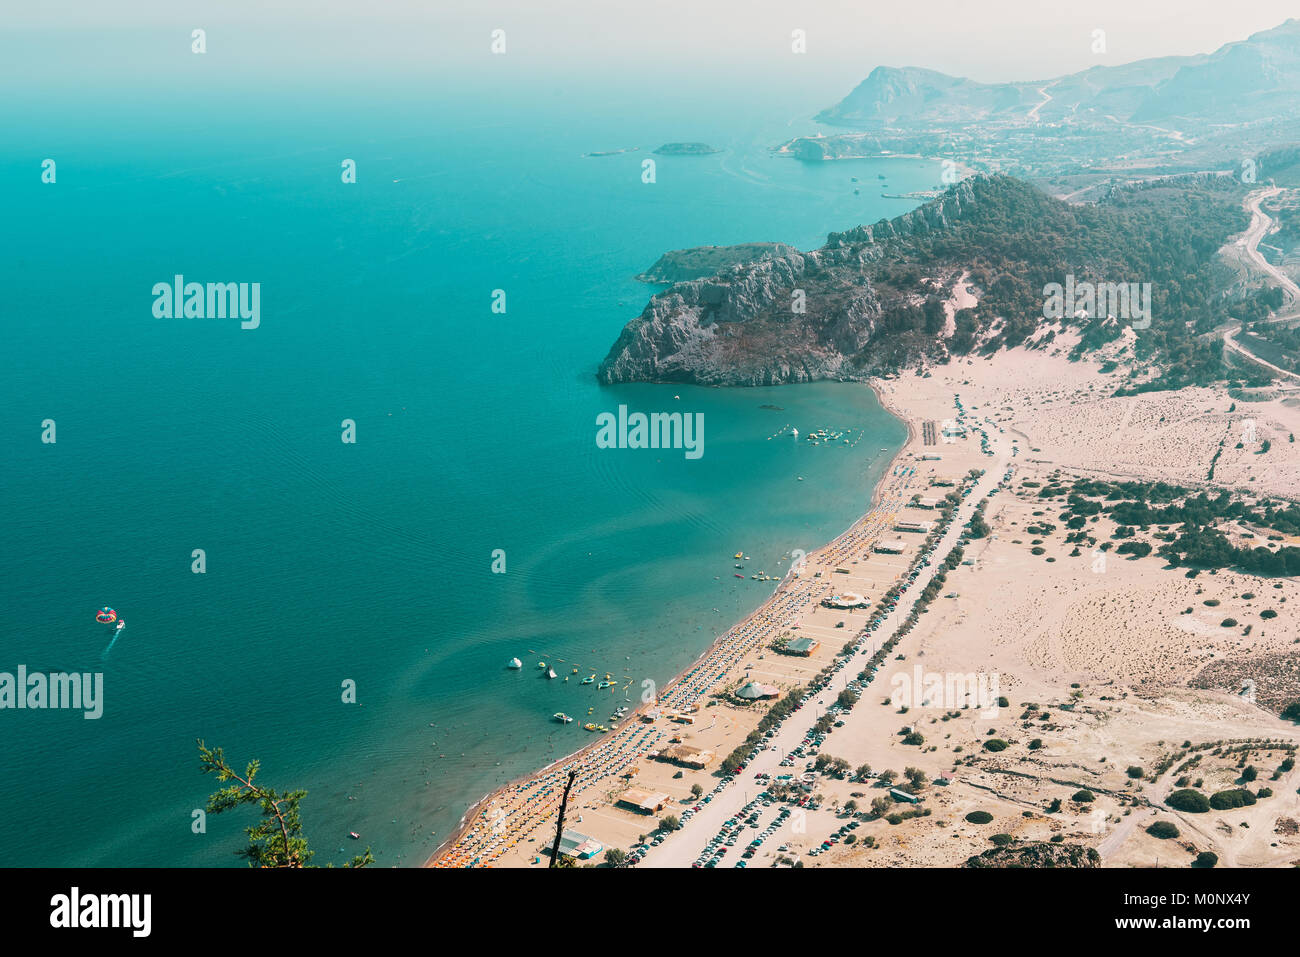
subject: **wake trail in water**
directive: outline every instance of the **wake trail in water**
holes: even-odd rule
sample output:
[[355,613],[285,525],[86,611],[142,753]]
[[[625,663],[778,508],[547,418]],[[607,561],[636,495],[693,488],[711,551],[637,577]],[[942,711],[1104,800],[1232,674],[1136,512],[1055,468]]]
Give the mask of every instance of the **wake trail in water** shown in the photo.
[[108,656],[120,635],[125,629],[124,625],[123,627],[115,629],[114,636],[110,643],[101,654],[101,660],[105,660]]

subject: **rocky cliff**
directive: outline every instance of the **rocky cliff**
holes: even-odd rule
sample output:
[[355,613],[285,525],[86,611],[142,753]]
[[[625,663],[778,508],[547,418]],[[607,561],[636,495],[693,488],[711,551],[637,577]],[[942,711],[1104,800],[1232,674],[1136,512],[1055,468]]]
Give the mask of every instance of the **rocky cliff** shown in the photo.
[[635,278],[639,281],[658,284],[669,284],[707,277],[732,266],[795,255],[800,251],[784,243],[756,242],[723,246],[705,246],[671,251],[664,254],[648,269]]
[[1248,188],[1226,174],[1173,177],[1112,191],[1095,204],[1080,205],[1056,200],[1026,181],[1006,175],[976,175],[906,215],[832,234],[820,249],[729,266],[708,277],[677,283],[652,298],[641,315],[627,324],[598,371],[602,382],[645,381],[762,385],[830,378],[854,379],[973,353],[986,354],[1032,342],[1044,323],[1055,323],[1044,296],[1061,283],[1143,283],[1143,315],[1112,315],[1110,308],[1069,309],[1067,325],[1080,331],[1075,358],[1099,349],[1123,335],[1122,327],[1132,320],[1135,361],[1160,368],[1149,388],[1178,388],[1225,378],[1221,341],[1209,335],[1235,315],[1260,314],[1268,303],[1229,297],[1216,274],[1219,250],[1250,223],[1242,204]]
[[677,283],[652,298],[640,316],[627,324],[597,373],[602,382],[649,381],[731,385],[765,385],[833,378],[865,378],[879,368],[869,348],[887,306],[870,278],[870,265],[890,254],[897,243],[947,227],[972,207],[981,178],[956,185],[939,198],[903,216],[829,236],[826,246],[808,253],[796,252],[727,267],[711,276]]

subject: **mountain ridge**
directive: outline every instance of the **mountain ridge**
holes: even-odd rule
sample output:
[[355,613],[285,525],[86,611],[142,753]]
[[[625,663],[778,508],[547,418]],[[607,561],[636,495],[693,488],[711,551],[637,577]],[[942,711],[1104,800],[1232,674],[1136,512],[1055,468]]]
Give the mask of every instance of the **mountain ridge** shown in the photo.
[[[1107,110],[1123,119],[1150,120],[1179,116],[1204,116],[1206,112],[1224,109],[1224,101],[1249,93],[1270,101],[1253,105],[1254,114],[1267,112],[1277,95],[1290,96],[1300,78],[1300,18],[1291,18],[1280,25],[1225,44],[1211,53],[1148,58],[1118,65],[1101,64],[1074,73],[1038,80],[985,83],[927,68],[878,66],[840,102],[816,115],[819,122],[858,129],[883,128],[903,122],[938,124],[964,118],[967,123],[1022,109],[1030,110],[1041,101],[1037,91],[1048,85],[1053,91],[1044,108],[1049,119],[1082,109]],[[1251,84],[1251,73],[1257,73],[1268,85]]]
[[[1200,381],[1220,373],[1223,360],[1203,334],[1228,320],[1234,304],[1204,291],[1215,287],[1218,250],[1250,221],[1240,205],[1246,188],[1227,176],[1187,176],[1129,189],[1113,189],[1103,204],[1078,206],[1051,197],[1032,184],[1010,176],[978,174],[950,187],[943,195],[904,215],[830,234],[820,249],[729,266],[709,277],[676,283],[652,297],[640,315],[626,324],[597,371],[601,383],[644,381],[731,385],[770,385],[826,379],[862,379],[911,365],[1027,343],[1044,344],[1069,325],[1079,328],[1081,354],[1118,339],[1128,324],[1104,313],[1045,320],[1044,292],[1048,284],[1068,282],[1148,283],[1157,321],[1134,339],[1130,359],[1162,368],[1166,383]],[[970,290],[976,305],[958,306]]]

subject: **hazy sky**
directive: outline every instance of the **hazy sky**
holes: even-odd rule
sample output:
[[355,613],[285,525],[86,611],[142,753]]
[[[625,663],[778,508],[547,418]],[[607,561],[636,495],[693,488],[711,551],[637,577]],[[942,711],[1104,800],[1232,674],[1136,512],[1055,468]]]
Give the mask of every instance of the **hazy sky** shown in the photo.
[[[170,70],[174,54],[188,53],[189,31],[198,26],[208,30],[209,57],[267,75],[360,70],[438,70],[486,65],[490,30],[506,30],[510,68],[571,75],[618,71],[628,83],[670,71],[675,79],[739,72],[805,88],[834,90],[836,99],[878,65],[919,65],[987,81],[1039,78],[1151,56],[1208,52],[1300,13],[1293,0],[1093,0],[1085,3],[1060,0],[797,0],[243,0],[119,0],[89,3],[84,0],[43,0],[38,4],[8,3],[0,36],[0,76],[41,76],[54,83],[83,68],[128,76]],[[808,54],[796,57],[790,50],[792,29],[806,30]],[[1092,53],[1092,30],[1106,30],[1107,54]]]

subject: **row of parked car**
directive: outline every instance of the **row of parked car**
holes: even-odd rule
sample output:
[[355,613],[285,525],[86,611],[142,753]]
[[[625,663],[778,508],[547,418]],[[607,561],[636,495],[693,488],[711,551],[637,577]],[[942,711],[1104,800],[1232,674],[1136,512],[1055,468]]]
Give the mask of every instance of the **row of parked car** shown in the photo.
[[[772,806],[775,800],[765,791],[742,809],[738,816],[727,820],[719,833],[710,839],[703,852],[691,866],[698,868],[715,868],[721,861],[727,848],[736,846],[748,830],[759,827],[761,810]],[[745,847],[740,860],[733,866],[744,869],[766,840],[770,838],[791,814],[790,808],[782,808],[774,820]]]
[[815,857],[831,849],[850,833],[855,830],[860,826],[860,821],[854,820],[844,824],[834,832],[830,837],[823,841],[821,845],[809,851],[809,857]]

